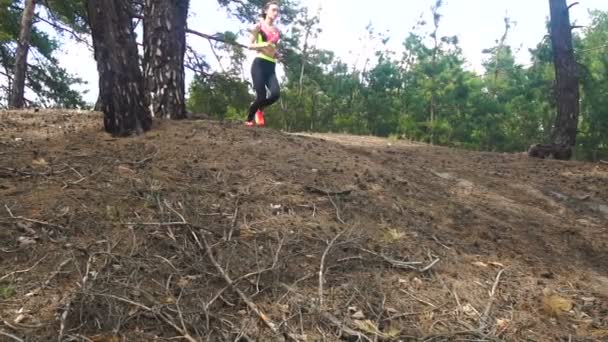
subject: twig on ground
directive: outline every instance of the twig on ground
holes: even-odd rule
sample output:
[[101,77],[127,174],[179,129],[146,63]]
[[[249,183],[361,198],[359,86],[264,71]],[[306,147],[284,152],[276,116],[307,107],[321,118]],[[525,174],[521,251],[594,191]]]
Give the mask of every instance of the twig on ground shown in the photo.
[[177,211],[170,205],[166,199],[163,201],[166,207],[174,213],[181,219],[181,223],[184,224],[188,224],[186,220],[182,214],[181,214]]
[[46,222],[33,219],[31,219],[21,216],[14,216],[12,212],[9,207],[5,205],[6,210],[9,214],[12,219],[35,223],[52,227],[58,228],[64,230],[66,229],[62,226],[53,224]]
[[[271,271],[276,269],[276,265],[278,264],[279,256],[281,250],[284,243],[285,237],[283,237],[280,241],[276,251],[273,259],[273,263],[270,267],[243,275],[233,280],[233,285],[236,286],[240,281],[248,279],[252,277],[257,276],[263,273]],[[205,305],[206,309],[208,309],[222,294],[226,289],[230,287],[230,285],[228,285],[223,288],[213,297]]]
[[319,273],[318,272],[319,278],[318,291],[319,301],[319,305],[322,310],[323,306],[323,295],[324,273],[324,268],[325,260],[330,250],[336,241],[345,231],[346,230],[343,230],[334,237],[328,244],[322,255],[320,264]]
[[409,269],[421,271],[414,265],[420,265],[423,263],[421,262],[416,261],[408,262],[400,261],[372,251],[364,248],[359,247],[360,250],[373,255],[379,257],[388,263],[395,267],[405,269]]
[[5,320],[0,316],[0,323],[1,323],[14,330],[17,331],[21,329],[30,330],[38,329],[44,327],[44,324],[30,325],[29,324],[17,323],[15,322],[11,324],[11,323]]
[[419,269],[419,272],[425,272],[429,270],[436,264],[440,261],[440,258],[435,258],[430,264],[426,266],[421,269]]
[[336,215],[338,220],[343,224],[345,224],[345,221],[341,218],[340,214],[340,210],[337,205],[334,201],[331,195],[328,195],[328,197],[330,201],[334,207],[336,211]]
[[435,311],[447,305],[447,303],[443,304],[428,310],[424,311],[412,312],[397,314],[394,315],[386,318],[381,321],[386,322],[387,322],[400,318],[411,316],[417,316],[427,314]]
[[100,169],[96,171],[87,176],[83,176],[79,179],[75,181],[69,182],[65,182],[63,187],[62,188],[62,189],[66,189],[67,188],[71,185],[76,185],[82,182],[88,178],[90,178],[102,172],[103,170],[104,169]]
[[0,331],[0,335],[10,338],[15,341],[22,342],[24,342],[24,340],[16,336],[9,333],[5,332],[1,330]]
[[349,327],[346,323],[342,322],[336,317],[330,313],[320,311],[318,305],[317,307],[314,303],[295,291],[292,287],[286,284],[282,283],[280,285],[287,290],[287,293],[293,293],[294,296],[298,298],[298,301],[305,303],[305,304],[311,312],[319,312],[321,318],[328,324],[339,330],[342,335],[347,338],[357,338],[357,341],[365,341],[372,342],[373,340],[367,336]]
[[232,222],[231,223],[231,227],[227,237],[227,241],[230,241],[237,224],[237,222],[239,211],[239,198],[237,198],[235,205],[235,210],[233,216]]
[[305,186],[305,189],[310,192],[315,193],[321,194],[329,196],[345,195],[349,195],[353,191],[352,189],[340,190],[332,191],[324,189],[323,189],[313,186],[307,185],[309,186]]
[[229,276],[219,264],[213,255],[212,249],[204,235],[205,234],[201,234],[201,240],[195,232],[191,230],[191,232],[198,246],[205,251],[209,259],[216,269],[222,276],[227,284],[232,288],[247,305],[260,319],[272,332],[279,336],[281,336],[277,326],[267,315],[263,313],[251,299],[243,292],[238,288],[237,288],[232,280]]
[[67,169],[60,170],[56,171],[54,171],[51,169],[45,172],[28,171],[24,171],[5,167],[0,167],[0,169],[2,169],[11,172],[11,173],[23,176],[42,176],[46,177],[51,175],[52,174],[59,174],[63,173],[67,171]]
[[[372,342],[373,340],[367,336],[355,330],[348,327],[345,323],[341,322],[338,318],[331,314],[326,312],[321,312],[321,318],[331,325],[340,330],[344,337],[349,338],[357,338],[357,341],[365,340],[364,341]],[[348,334],[345,337],[344,334]]]
[[445,248],[449,250],[455,250],[451,247],[447,246],[441,242],[440,243],[439,239],[434,235],[431,237],[440,245]]
[[111,298],[129,304],[136,306],[149,312],[161,318],[164,322],[168,324],[181,334],[182,334],[181,338],[185,339],[191,342],[199,342],[177,325],[169,318],[163,313],[159,313],[151,308],[143,304],[133,301],[129,299],[110,294],[97,293],[96,295]]
[[41,286],[29,292],[24,296],[26,297],[30,297],[35,295],[39,292],[45,287],[49,285],[52,280],[60,273],[62,268],[69,263],[69,262],[73,260],[71,258],[65,260],[59,265],[58,269],[51,274],[45,281]]
[[159,150],[155,145],[155,152],[150,155],[151,156],[146,157],[141,160],[133,162],[125,163],[128,164],[137,166],[142,165],[151,160],[158,155],[159,151]]
[[479,333],[478,331],[472,330],[467,330],[463,331],[460,331],[444,333],[429,335],[423,338],[422,341],[434,341],[438,339],[439,338],[450,338],[454,339],[456,335],[457,336],[468,335],[472,336],[481,337],[483,341],[494,341],[497,339]]
[[400,289],[400,292],[402,292],[410,296],[416,300],[422,303],[430,306],[437,310],[438,306],[434,304],[422,299],[417,297],[409,292],[403,289]]
[[481,334],[482,333],[486,326],[488,317],[491,309],[491,307],[495,299],[495,296],[496,290],[501,278],[501,276],[505,270],[506,269],[501,269],[498,273],[490,293],[490,298],[487,304],[483,314],[480,318],[480,321],[478,330]]
[[25,273],[26,273],[32,270],[33,269],[49,255],[46,255],[43,257],[35,263],[35,264],[28,268],[27,269],[15,271],[7,274],[1,277],[0,278],[0,282],[16,274]]

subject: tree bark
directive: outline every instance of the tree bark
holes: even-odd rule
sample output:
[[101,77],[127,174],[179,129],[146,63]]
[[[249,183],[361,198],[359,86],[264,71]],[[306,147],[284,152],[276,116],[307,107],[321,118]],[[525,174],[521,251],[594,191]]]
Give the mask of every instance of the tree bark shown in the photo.
[[186,49],[186,31],[189,0],[146,0],[144,8],[144,76],[145,91],[148,101],[150,114],[154,117],[181,119],[186,118],[184,57]]
[[33,20],[36,4],[36,0],[26,0],[21,20],[21,25],[20,30],[19,41],[16,53],[14,71],[14,76],[9,104],[9,108],[24,108],[24,98],[25,80],[27,69],[27,58],[29,50]]
[[143,79],[139,63],[139,58],[130,15],[130,0],[88,0],[87,6],[89,23],[91,28],[93,43],[99,76],[99,98],[101,102],[101,108],[104,113],[104,126],[106,131],[116,136],[124,136],[143,133],[151,128],[152,119],[146,107],[145,98],[143,90]]
[[556,79],[557,113],[552,138],[555,145],[564,149],[570,149],[575,146],[576,141],[579,111],[579,81],[576,61],[573,48],[569,10],[566,0],[550,0],[551,22],[551,38],[553,50]]

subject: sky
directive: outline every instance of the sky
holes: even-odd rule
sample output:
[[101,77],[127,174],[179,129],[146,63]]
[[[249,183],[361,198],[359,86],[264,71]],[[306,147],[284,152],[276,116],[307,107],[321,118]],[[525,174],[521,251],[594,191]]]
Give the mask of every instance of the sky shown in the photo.
[[[549,14],[549,5],[547,0],[446,0],[441,12],[443,16],[440,23],[439,35],[458,35],[469,69],[480,70],[483,57],[482,50],[495,45],[504,32],[504,16],[508,16],[517,24],[511,29],[507,42],[517,51],[517,62],[526,65],[529,61],[528,49],[536,46],[546,34],[545,24]],[[339,58],[351,65],[357,60],[356,55],[363,53],[374,54],[371,47],[362,45],[359,39],[365,35],[365,27],[371,22],[376,32],[388,32],[390,37],[389,46],[397,52],[402,51],[402,43],[422,13],[427,22],[431,23],[430,7],[436,0],[377,0],[373,1],[353,0],[299,0],[302,5],[309,7],[311,13],[315,13],[321,4],[321,27],[323,31],[316,42],[318,47],[334,51]],[[237,31],[247,27],[229,16],[217,4],[217,0],[191,0],[189,27],[200,32],[209,33],[228,31]],[[60,64],[70,72],[89,82],[86,86],[78,88],[89,90],[85,97],[86,102],[94,102],[97,97],[97,78],[96,65],[91,53],[80,44],[70,41],[64,45],[60,55]],[[594,9],[608,11],[608,0],[579,0],[580,4],[571,9],[571,20],[578,25],[586,25],[589,21],[588,11]],[[196,49],[204,54],[212,64],[217,66],[217,62],[209,50],[209,43],[204,39],[194,36],[188,36],[188,42]],[[251,51],[245,67],[246,72],[254,56]],[[192,72],[186,71],[187,86],[193,76]],[[366,59],[360,56],[360,63]],[[242,43],[247,40],[243,36]]]

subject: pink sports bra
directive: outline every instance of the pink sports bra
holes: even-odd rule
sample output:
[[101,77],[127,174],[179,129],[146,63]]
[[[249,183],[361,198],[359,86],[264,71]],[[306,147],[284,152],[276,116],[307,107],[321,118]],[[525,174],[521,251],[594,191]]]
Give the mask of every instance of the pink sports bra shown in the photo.
[[280,39],[280,33],[278,29],[273,30],[264,23],[260,23],[260,33],[262,40],[261,38],[262,41],[271,43],[276,44]]

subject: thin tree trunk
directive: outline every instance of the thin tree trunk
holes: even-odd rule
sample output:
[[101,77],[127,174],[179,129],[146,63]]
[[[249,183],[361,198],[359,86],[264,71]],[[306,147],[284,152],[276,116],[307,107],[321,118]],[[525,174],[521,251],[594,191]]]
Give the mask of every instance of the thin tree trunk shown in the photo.
[[434,45],[432,55],[431,93],[430,104],[430,117],[431,127],[430,140],[430,144],[434,143],[435,124],[436,116],[436,90],[437,56],[439,48],[439,43],[437,35],[441,16],[438,11],[443,4],[443,0],[437,0],[435,5],[431,8],[433,16],[434,24],[434,30],[432,34],[432,37],[434,41]]
[[36,0],[26,0],[24,10],[22,15],[21,22],[19,41],[16,54],[14,70],[14,76],[11,95],[9,101],[9,107],[14,108],[24,108],[24,98],[25,80],[27,69],[27,58],[29,50],[33,20],[36,4]]
[[143,90],[143,79],[139,63],[139,57],[131,19],[131,4],[129,0],[88,0],[87,6],[89,23],[91,28],[93,43],[99,76],[99,97],[101,101],[101,108],[104,113],[104,126],[106,131],[117,136],[124,136],[143,133],[151,128],[152,119],[146,107],[146,102]]
[[509,31],[511,27],[511,21],[509,17],[505,17],[504,20],[505,25],[505,29],[504,33],[499,42],[496,53],[493,82],[492,96],[495,97],[497,94],[498,80],[500,69],[500,63],[501,53],[505,46],[505,43],[508,36]]
[[144,60],[145,92],[148,99],[150,114],[155,117],[178,119],[186,118],[184,58],[186,47],[186,40],[185,38],[189,0],[146,0],[144,11]]
[[[551,20],[551,38],[554,56],[554,61],[556,76],[557,114],[552,137],[554,144],[568,150],[575,146],[576,141],[579,111],[579,81],[576,61],[573,48],[569,9],[565,0],[550,0]],[[572,156],[570,152],[566,158],[555,157],[559,159],[568,159]]]

